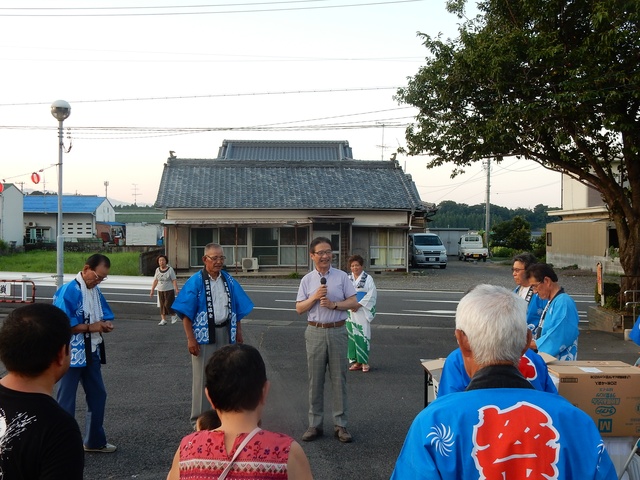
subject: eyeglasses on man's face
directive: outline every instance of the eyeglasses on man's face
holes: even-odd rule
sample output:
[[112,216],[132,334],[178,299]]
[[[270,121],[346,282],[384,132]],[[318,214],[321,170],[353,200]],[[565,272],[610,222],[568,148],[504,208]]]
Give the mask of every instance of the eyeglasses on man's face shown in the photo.
[[545,282],[538,282],[536,283],[530,283],[530,285],[529,285],[533,290],[537,290],[540,285],[544,283]]
[[214,256],[204,255],[204,258],[208,259],[213,262],[215,263],[220,262],[224,262],[224,261],[226,258],[226,256]]
[[513,267],[512,270],[513,273],[518,273],[527,269],[523,268],[519,268]]
[[97,281],[100,282],[101,282],[107,279],[107,278],[106,274],[105,276],[98,275],[97,272],[93,271],[93,272],[95,276]]
[[320,256],[329,256],[333,254],[333,251],[331,250],[325,250],[323,251],[318,251],[314,252],[315,255]]

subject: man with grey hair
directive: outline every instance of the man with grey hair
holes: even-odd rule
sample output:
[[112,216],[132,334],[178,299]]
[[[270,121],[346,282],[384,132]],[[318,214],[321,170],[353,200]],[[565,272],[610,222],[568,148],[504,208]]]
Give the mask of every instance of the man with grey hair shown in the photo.
[[453,393],[440,397],[420,413],[411,425],[393,472],[391,479],[459,479],[476,478],[584,480],[616,480],[616,472],[594,423],[586,414],[559,396],[535,390],[520,374],[517,365],[531,338],[531,333],[526,324],[526,303],[514,293],[500,286],[478,285],[461,300],[456,311],[456,339],[462,352],[465,368],[471,379],[467,391]]
[[222,246],[216,243],[209,243],[204,248],[202,260],[204,267],[189,278],[172,305],[172,308],[182,320],[192,364],[192,403],[190,421],[194,429],[198,417],[210,407],[205,391],[205,367],[210,356],[218,349],[227,344],[243,343],[241,320],[251,312],[254,305],[239,283],[223,270],[226,258]]

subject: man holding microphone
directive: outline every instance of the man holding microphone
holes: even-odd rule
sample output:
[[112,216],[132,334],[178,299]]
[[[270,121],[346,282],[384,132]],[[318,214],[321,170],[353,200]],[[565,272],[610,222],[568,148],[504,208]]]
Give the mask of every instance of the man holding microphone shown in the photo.
[[310,255],[315,267],[313,271],[304,276],[300,284],[296,301],[296,311],[300,314],[307,312],[308,325],[305,334],[309,382],[309,427],[302,437],[302,441],[312,441],[323,434],[324,411],[323,405],[325,373],[328,365],[329,374],[332,387],[332,399],[335,434],[342,443],[352,442],[352,436],[347,430],[347,405],[346,380],[348,365],[347,357],[348,339],[345,323],[348,309],[357,308],[356,291],[345,272],[331,267],[332,249],[330,239],[323,237],[317,237],[310,243]]

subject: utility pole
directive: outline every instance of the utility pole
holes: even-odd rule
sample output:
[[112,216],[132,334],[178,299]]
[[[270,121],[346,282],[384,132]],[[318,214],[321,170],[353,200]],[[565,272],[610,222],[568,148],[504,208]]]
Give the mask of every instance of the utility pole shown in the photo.
[[132,194],[134,197],[134,206],[137,206],[137,196],[140,195],[138,192],[137,188],[138,184],[131,184],[133,185],[133,189],[134,193]]
[[109,199],[108,198],[108,191],[109,181],[104,181],[105,193],[105,198]]
[[486,190],[486,200],[485,223],[485,243],[488,249],[489,247],[489,243],[490,221],[490,177],[491,167],[490,160],[488,157],[486,161],[485,167],[487,171]]
[[382,140],[381,145],[378,145],[376,146],[381,148],[381,160],[385,161],[385,155],[384,151],[389,147],[384,144],[384,135],[385,125],[386,124],[382,123]]

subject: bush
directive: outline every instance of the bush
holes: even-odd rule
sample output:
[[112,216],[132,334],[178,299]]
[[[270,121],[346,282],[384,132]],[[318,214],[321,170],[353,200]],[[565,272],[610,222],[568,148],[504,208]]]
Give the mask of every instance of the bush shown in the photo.
[[[616,283],[610,282],[605,282],[603,286],[603,291],[605,298],[605,302],[603,306],[605,309],[620,311],[620,285]],[[594,299],[599,306],[601,303],[601,296],[598,292],[597,284],[595,290]]]
[[491,252],[493,257],[505,258],[509,258],[510,259],[515,255],[516,251],[515,249],[507,247],[499,246],[495,246],[497,247],[492,247]]

